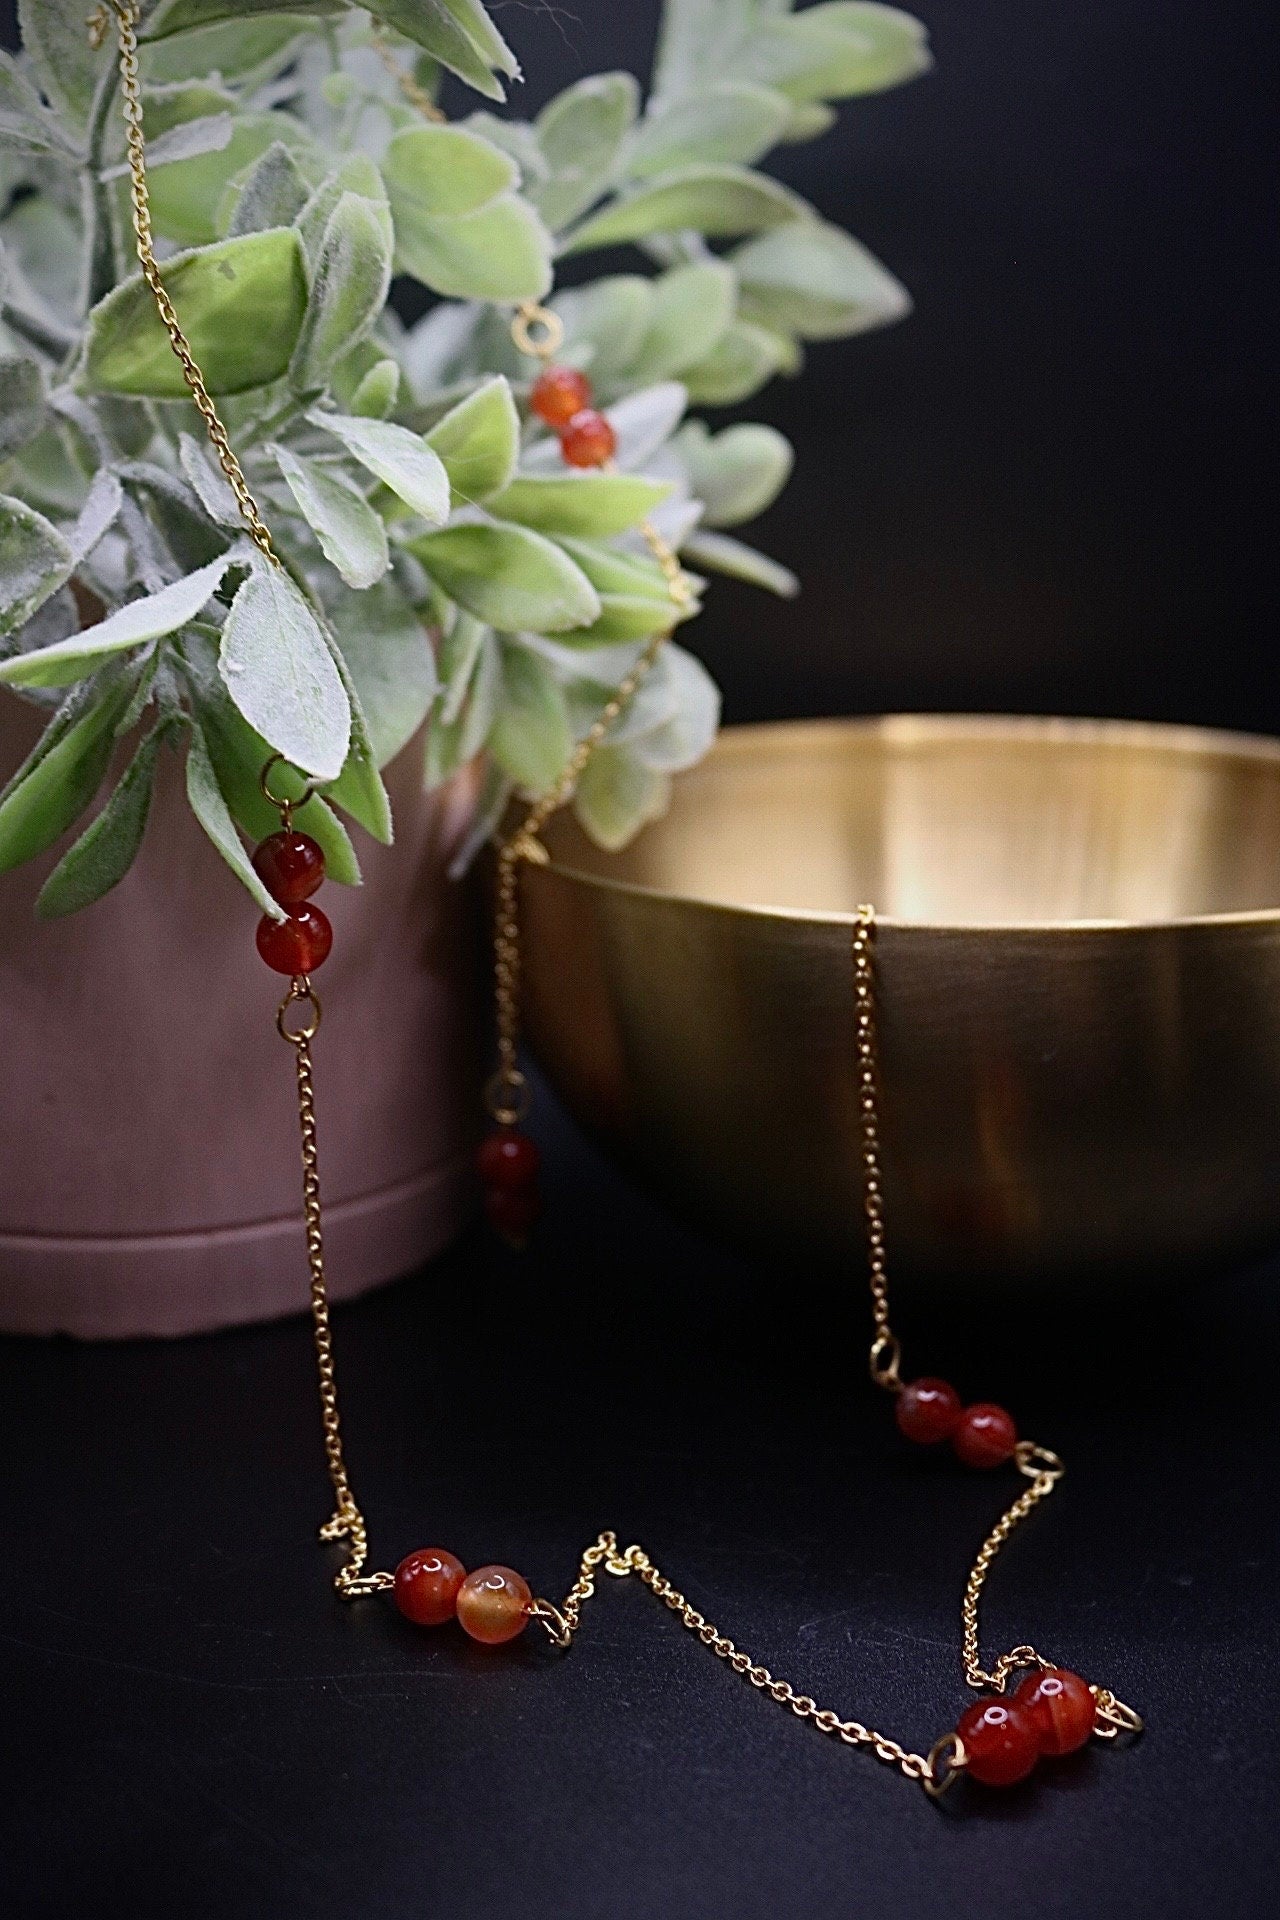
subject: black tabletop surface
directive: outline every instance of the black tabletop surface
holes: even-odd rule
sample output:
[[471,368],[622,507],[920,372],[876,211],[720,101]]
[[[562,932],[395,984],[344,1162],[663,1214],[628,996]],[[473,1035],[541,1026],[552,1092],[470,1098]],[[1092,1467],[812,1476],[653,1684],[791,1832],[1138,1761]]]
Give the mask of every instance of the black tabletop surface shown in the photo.
[[[336,1603],[314,1529],[326,1510],[306,1321],[169,1344],[0,1343],[5,1559],[0,1606],[5,1691],[0,1909],[17,1920],[115,1915],[220,1920],[521,1913],[536,1920],[812,1916],[1262,1914],[1278,1867],[1276,1368],[1280,1275],[1274,1268],[1141,1295],[1068,1296],[1011,1310],[904,1299],[900,1317],[916,1361],[976,1395],[1006,1393],[1026,1428],[1061,1449],[1071,1471],[992,1575],[987,1648],[1031,1638],[1143,1708],[1149,1731],[1127,1750],[1093,1747],[1002,1796],[962,1785],[941,1808],[875,1759],[823,1738],[718,1663],[638,1582],[603,1580],[571,1653],[556,1654],[537,1629],[502,1651],[411,1628],[384,1602]],[[757,1265],[701,1244],[632,1192],[556,1122],[546,1230],[522,1260],[474,1235],[434,1268],[336,1314],[352,1471],[384,1562],[419,1544],[450,1544],[466,1562],[508,1561],[553,1597],[564,1594],[582,1546],[604,1525],[641,1542],[715,1624],[804,1690],[923,1749],[967,1703],[958,1662],[958,1594],[974,1548],[1015,1483],[907,1447],[865,1377],[864,1295],[792,1266]]]

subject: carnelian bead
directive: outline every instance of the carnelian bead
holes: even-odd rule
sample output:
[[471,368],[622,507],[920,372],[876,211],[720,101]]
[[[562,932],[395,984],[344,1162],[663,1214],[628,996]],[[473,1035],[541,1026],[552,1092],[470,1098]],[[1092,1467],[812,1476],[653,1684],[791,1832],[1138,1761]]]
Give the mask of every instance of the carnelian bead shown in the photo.
[[485,1207],[487,1216],[494,1230],[513,1245],[519,1247],[527,1240],[541,1213],[541,1199],[535,1184],[530,1183],[522,1186],[489,1186],[485,1192]]
[[997,1697],[977,1701],[963,1713],[955,1730],[963,1744],[968,1772],[982,1784],[996,1787],[1013,1785],[1027,1777],[1035,1766],[1040,1750],[1036,1727],[1030,1715],[1021,1707]]
[[332,947],[332,928],[327,916],[317,907],[304,902],[292,911],[282,923],[264,915],[257,927],[256,942],[259,953],[268,966],[280,973],[293,976],[309,974],[323,964]]
[[482,1143],[477,1153],[477,1168],[482,1179],[491,1187],[522,1188],[536,1179],[541,1157],[535,1140],[513,1128],[506,1127],[492,1133]]
[[458,1592],[466,1575],[465,1568],[455,1555],[442,1548],[419,1549],[404,1558],[395,1569],[393,1595],[397,1607],[406,1618],[421,1626],[440,1626],[454,1617]]
[[939,1379],[926,1377],[904,1385],[896,1399],[895,1416],[900,1430],[907,1439],[923,1444],[932,1444],[951,1438],[961,1418],[962,1406],[959,1396],[950,1384]]
[[458,1592],[456,1604],[457,1619],[469,1636],[484,1644],[501,1644],[517,1636],[525,1628],[533,1606],[532,1592],[524,1578],[512,1569],[497,1564],[474,1570],[465,1577]]
[[591,384],[584,374],[573,368],[562,366],[548,366],[533,384],[530,394],[530,407],[546,424],[557,429],[567,425],[575,414],[590,407],[592,396]]
[[1056,1756],[1067,1754],[1083,1746],[1093,1732],[1096,1715],[1096,1702],[1088,1684],[1078,1675],[1068,1670],[1050,1668],[1027,1676],[1014,1692],[1013,1701],[1032,1721],[1042,1754]]
[[964,1410],[952,1436],[955,1452],[964,1464],[977,1468],[989,1468],[1001,1464],[1012,1456],[1017,1442],[1017,1427],[1005,1409],[990,1403],[977,1403]]
[[584,408],[573,415],[561,431],[560,440],[562,455],[566,462],[575,467],[590,468],[602,465],[612,457],[616,448],[616,433],[606,416],[593,408]]
[[259,844],[252,857],[252,864],[267,890],[276,901],[289,908],[299,905],[315,893],[325,878],[325,861],[323,851],[316,841],[306,834],[291,830],[281,830],[270,835]]

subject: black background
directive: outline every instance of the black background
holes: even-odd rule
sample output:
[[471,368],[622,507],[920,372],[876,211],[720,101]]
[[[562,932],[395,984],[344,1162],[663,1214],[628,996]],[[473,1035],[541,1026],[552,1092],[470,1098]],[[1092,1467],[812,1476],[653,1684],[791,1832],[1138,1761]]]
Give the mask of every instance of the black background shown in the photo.
[[[606,1581],[567,1660],[528,1640],[496,1655],[412,1632],[387,1608],[335,1606],[312,1535],[324,1503],[302,1323],[159,1347],[0,1343],[0,1457],[4,1462],[4,1779],[0,1898],[23,1920],[71,1916],[419,1916],[520,1910],[538,1920],[708,1916],[1262,1914],[1276,1873],[1276,1272],[1264,1270],[1135,1298],[1079,1295],[1005,1311],[909,1300],[902,1312],[920,1364],[999,1397],[1070,1461],[1070,1477],[992,1577],[989,1645],[1031,1636],[1143,1706],[1151,1728],[1129,1752],[1093,1751],[1009,1795],[938,1809],[874,1761],[825,1742],[724,1670],[635,1584]],[[918,706],[1132,714],[1264,727],[1280,725],[1272,649],[1271,412],[1274,12],[1258,5],[929,3],[938,69],[908,89],[846,108],[836,135],[783,156],[786,176],[871,245],[914,291],[916,315],[888,333],[813,350],[806,374],[750,406],[797,440],[799,472],[757,537],[805,579],[793,605],[719,585],[697,636],[736,717]],[[696,1244],[621,1186],[544,1108],[553,1207],[544,1237],[522,1265],[474,1237],[431,1272],[337,1315],[354,1466],[381,1558],[441,1538],[469,1561],[508,1559],[555,1595],[601,1524],[640,1539],[717,1624],[819,1699],[925,1746],[961,1707],[954,1600],[973,1549],[1009,1487],[904,1450],[864,1381],[862,1296],[823,1292],[801,1265],[763,1268]],[[652,4],[500,7],[530,75],[530,107],[582,72],[646,60]]]

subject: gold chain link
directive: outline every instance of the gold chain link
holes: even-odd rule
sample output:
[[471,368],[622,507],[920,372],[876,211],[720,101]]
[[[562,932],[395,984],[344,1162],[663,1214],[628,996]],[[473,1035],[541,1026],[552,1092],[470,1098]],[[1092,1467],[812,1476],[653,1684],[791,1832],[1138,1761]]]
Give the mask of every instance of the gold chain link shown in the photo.
[[[653,636],[550,787],[499,848],[495,942],[499,1067],[490,1088],[490,1106],[499,1124],[512,1125],[524,1112],[527,1091],[518,1066],[521,973],[518,876],[523,863],[547,861],[540,833],[571,794],[593,756],[643,684],[692,595],[678,558],[662,534],[647,521],[641,531],[665,577],[672,604],[672,621]],[[326,1274],[311,1044],[320,1024],[321,1005],[306,974],[294,977],[277,1013],[278,1030],[295,1052],[309,1286],[325,1454],[336,1507],[319,1532],[325,1543],[345,1543],[345,1560],[333,1578],[338,1594],[350,1600],[394,1587],[393,1573],[367,1571],[368,1527],[351,1488],[343,1447]],[[557,1645],[570,1646],[601,1565],[610,1575],[635,1575],[701,1642],[753,1686],[846,1745],[866,1748],[935,1795],[945,1790],[966,1764],[957,1735],[943,1734],[926,1756],[907,1749],[888,1736],[822,1707],[738,1648],[680,1593],[637,1544],[619,1551],[616,1534],[605,1530],[582,1556],[579,1573],[561,1608],[539,1598],[532,1609]],[[101,45],[110,13],[116,19],[134,224],[139,262],[183,374],[253,541],[273,565],[281,564],[164,284],[153,247],[138,59],[137,0],[106,0],[88,22],[91,44]],[[900,1392],[901,1347],[890,1323],[884,1227],[873,908],[859,907],[852,942],[863,1195],[873,1335],[869,1356],[872,1377],[885,1391]],[[1014,1530],[1052,1490],[1064,1470],[1056,1454],[1025,1440],[1016,1449],[1017,1468],[1032,1481],[987,1535],[970,1571],[962,1600],[963,1664],[968,1684],[1002,1691],[1010,1673],[1023,1666],[1050,1664],[1028,1644],[1013,1648],[987,1673],[980,1661],[979,1604],[991,1565]],[[513,317],[512,335],[521,351],[545,361],[560,347],[564,330],[557,314],[526,301]],[[1141,1718],[1108,1688],[1094,1687],[1101,1738],[1141,1730]],[[427,93],[396,60],[378,30],[374,45],[408,100],[433,122],[445,119]],[[274,759],[263,768],[263,787],[288,823],[293,805],[271,793],[266,784]],[[290,1024],[290,1010],[304,1003],[311,1010],[302,1027]]]

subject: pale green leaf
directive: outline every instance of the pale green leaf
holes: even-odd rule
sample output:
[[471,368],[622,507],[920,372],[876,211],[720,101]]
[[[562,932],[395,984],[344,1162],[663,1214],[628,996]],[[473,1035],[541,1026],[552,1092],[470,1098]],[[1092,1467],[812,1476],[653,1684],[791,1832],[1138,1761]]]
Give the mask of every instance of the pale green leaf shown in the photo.
[[494,199],[474,213],[448,218],[423,215],[401,198],[396,204],[397,265],[439,293],[462,299],[507,302],[542,299],[552,283],[551,236],[533,208],[521,197],[511,193]]
[[651,320],[654,301],[653,282],[639,275],[608,276],[583,287],[560,291],[551,303],[566,328],[561,358],[570,364],[588,368],[597,387],[612,385],[631,365]]
[[231,563],[225,554],[210,564],[152,594],[129,601],[105,619],[53,645],[0,662],[0,682],[31,687],[61,686],[85,677],[113,655],[178,630],[194,618],[216,590]]
[[654,234],[691,230],[713,238],[751,233],[812,216],[805,201],[766,175],[732,165],[706,165],[681,169],[623,195],[567,235],[563,251],[570,253],[645,238]]
[[799,581],[790,570],[732,537],[721,533],[700,531],[684,543],[681,556],[708,570],[728,575],[764,588],[782,597],[792,598],[799,590]]
[[605,744],[593,755],[578,783],[574,799],[575,813],[593,839],[608,851],[617,851],[626,845],[645,824],[662,816],[670,802],[671,776],[645,766],[632,751]]
[[380,774],[377,756],[355,679],[332,630],[326,627],[325,637],[348,700],[350,711],[350,736],[347,757],[339,777],[327,790],[328,799],[343,809],[381,843],[389,845],[394,838],[389,798]]
[[0,495],[0,638],[21,627],[36,609],[67,580],[75,563],[74,552],[62,534],[34,508],[17,499]]
[[601,594],[648,598],[665,607],[670,601],[663,571],[649,554],[629,551],[593,541],[563,537],[558,541]]
[[441,523],[448,517],[450,496],[449,478],[441,458],[422,437],[394,423],[316,410],[307,416],[311,423],[338,438],[364,467],[375,475],[416,513],[433,524]]
[[83,0],[19,0],[18,18],[21,40],[41,90],[77,132],[87,124],[98,79],[114,55],[111,43],[97,52],[90,46],[85,19],[86,10]]
[[390,284],[393,240],[390,218],[385,208],[360,196],[348,193],[341,196],[329,220],[314,271],[306,312],[290,366],[290,376],[295,386],[305,392],[323,387],[338,360],[368,335],[382,311]]
[[373,14],[422,47],[433,58],[488,98],[502,100],[505,93],[495,74],[519,79],[521,70],[512,52],[496,29],[480,0],[365,0]]
[[236,594],[224,627],[218,667],[230,696],[241,714],[271,747],[304,772],[323,780],[336,779],[346,760],[351,730],[351,706],[321,628],[309,605],[281,568],[259,562]]
[[516,522],[544,532],[591,538],[613,536],[637,525],[671,492],[671,483],[620,473],[568,473],[559,475],[522,475],[487,502],[488,511],[500,520]]
[[510,156],[489,141],[457,127],[422,124],[398,132],[389,143],[381,167],[398,233],[404,225],[473,213],[519,185],[519,171]]
[[[286,371],[306,309],[307,285],[301,244],[294,229],[277,229],[235,237],[170,259],[161,267],[164,282],[211,394],[239,393],[271,382]],[[89,314],[83,381],[92,389],[168,399],[188,396],[181,369],[142,275],[136,274],[109,293]]]
[[156,759],[166,730],[161,724],[143,740],[104,807],[56,865],[38,894],[34,911],[44,919],[60,917],[90,905],[114,887],[126,874],[139,850],[150,806]]
[[691,404],[706,406],[731,405],[754,394],[778,372],[789,370],[793,357],[785,337],[752,321],[737,319],[730,324],[707,356],[697,364],[684,369],[683,378]]
[[[402,749],[423,722],[439,685],[434,651],[426,628],[396,582],[388,577],[356,602],[344,596],[336,605],[332,616],[336,639],[358,692],[376,765],[385,767]],[[341,801],[341,792],[335,787],[329,795]]]
[[368,155],[357,149],[344,154],[340,162],[317,186],[296,218],[295,224],[303,245],[309,268],[314,270],[332,214],[344,194],[353,194],[383,208],[388,204],[385,186],[379,169]]
[[413,540],[411,550],[446,593],[460,606],[501,632],[533,631],[558,632],[587,625],[600,615],[600,599],[584,574],[555,543],[533,531],[514,525],[458,525]]
[[194,815],[218,852],[248,891],[262,912],[277,922],[287,917],[285,911],[268,893],[251,863],[219,785],[207,744],[198,721],[193,720],[185,772],[186,792]]
[[514,472],[520,441],[520,423],[508,381],[497,375],[483,383],[445,414],[425,436],[428,445],[441,457],[448,475],[455,504],[482,500],[506,486]]
[[46,418],[44,377],[39,365],[29,358],[4,354],[0,359],[0,460],[26,446],[41,430]]
[[735,73],[774,85],[798,102],[854,97],[885,90],[927,71],[931,64],[924,25],[899,9],[851,0],[827,0],[790,18],[768,22],[751,35],[735,65]]
[[[188,628],[181,641],[182,656],[197,714],[223,796],[234,817],[255,842],[279,827],[279,813],[263,797],[258,778],[273,749],[246,721],[233,704],[219,674],[217,660],[218,630],[198,625]],[[314,838],[324,851],[327,877],[344,885],[360,884],[360,869],[348,833],[331,808],[316,794],[294,811],[294,825]],[[304,790],[305,778],[290,767],[278,766],[272,772],[273,788],[298,798]]]
[[204,447],[185,431],[179,435],[179,460],[186,477],[205,510],[217,524],[230,528],[243,526],[235,494],[221,471],[210,458]]
[[[150,197],[156,231],[184,248],[199,247],[215,241],[221,233],[228,208],[230,183],[246,178],[253,167],[274,145],[284,144],[303,158],[313,143],[305,127],[283,111],[250,113],[243,110],[234,113],[223,147],[199,152],[188,158],[178,158],[149,172]],[[190,128],[204,129],[225,120],[236,104],[234,97],[218,89],[195,85],[149,103],[146,121],[149,139],[180,144]]]
[[383,576],[389,566],[389,551],[383,522],[361,493],[341,475],[280,445],[271,449],[298,508],[314,532],[324,554],[348,586],[358,590],[367,589]]
[[709,527],[727,527],[748,521],[768,507],[788,481],[793,465],[793,451],[785,436],[770,426],[748,423],[733,425],[712,437],[703,422],[691,421],[680,430],[673,445],[689,476],[691,491],[704,503],[704,524]]
[[159,0],[159,4],[148,11],[139,37],[145,42],[161,40],[176,33],[220,23],[232,23],[241,28],[250,17],[265,14],[306,14],[323,17],[347,10],[348,0]]
[[231,181],[218,210],[219,223],[225,226],[228,237],[289,226],[297,219],[309,197],[306,180],[291,151],[283,142],[274,141],[244,173]]
[[667,379],[703,360],[714,348],[734,318],[738,289],[732,269],[720,261],[707,261],[673,268],[653,281],[653,303],[648,325],[628,372],[635,381],[647,383]]
[[626,171],[640,179],[704,163],[753,164],[781,139],[794,113],[792,103],[775,90],[744,82],[725,82],[707,87],[646,118],[637,130],[626,155]]
[[358,417],[385,419],[396,405],[401,382],[401,370],[397,361],[389,356],[376,361],[360,378],[351,393],[348,404],[350,412]]
[[439,676],[443,691],[440,709],[441,718],[448,723],[455,721],[461,712],[486,635],[492,630],[459,608],[449,631],[441,642],[439,661]]
[[46,849],[75,821],[97,792],[109,761],[114,741],[114,727],[129,702],[131,683],[122,675],[83,697],[77,693],[55,714],[35,748],[7,786],[0,804],[0,872],[7,871]]
[[845,337],[898,320],[911,309],[907,291],[867,249],[835,225],[812,220],[760,236],[735,251],[732,263],[743,287],[743,315],[772,328],[813,339]]
[[623,139],[635,119],[639,100],[638,84],[628,72],[613,72],[584,78],[554,98],[537,117],[536,132],[549,177],[526,184],[526,192],[550,228],[560,228],[590,206],[611,183]]
[[574,747],[565,695],[549,665],[526,647],[509,641],[501,647],[502,695],[487,743],[494,761],[521,787],[535,794],[547,790],[561,773]]
[[[286,13],[277,0],[271,0],[271,10],[257,20],[242,17],[250,9],[236,8],[237,18],[218,22],[206,28],[189,30],[180,40],[172,38],[149,45],[144,52],[144,70],[150,84],[180,83],[193,74],[218,74],[225,80],[253,86],[271,78],[289,64],[311,22]],[[314,17],[323,13],[323,6],[314,5],[304,9]]]

